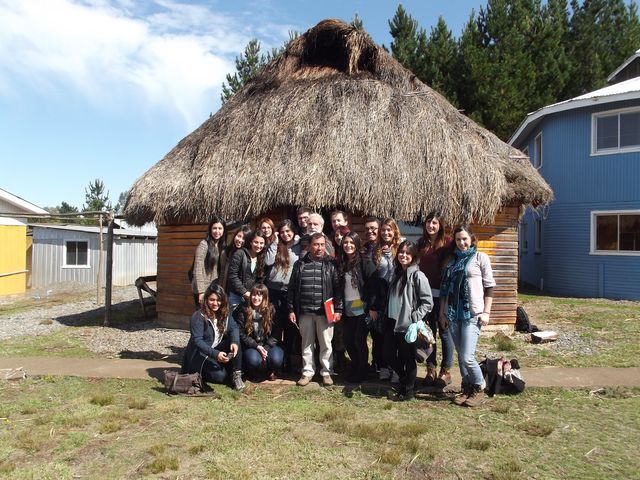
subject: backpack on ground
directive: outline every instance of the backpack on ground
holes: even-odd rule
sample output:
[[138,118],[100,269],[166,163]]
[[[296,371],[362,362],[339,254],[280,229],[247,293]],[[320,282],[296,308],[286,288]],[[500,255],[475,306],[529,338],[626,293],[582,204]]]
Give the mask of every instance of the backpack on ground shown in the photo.
[[539,331],[538,326],[532,325],[526,312],[522,306],[518,306],[516,312],[516,317],[515,330],[519,332],[526,333],[530,333]]

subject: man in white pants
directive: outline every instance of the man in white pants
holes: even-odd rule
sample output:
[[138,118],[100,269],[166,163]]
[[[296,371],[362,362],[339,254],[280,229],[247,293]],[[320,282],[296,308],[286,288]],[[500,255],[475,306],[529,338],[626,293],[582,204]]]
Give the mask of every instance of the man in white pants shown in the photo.
[[333,335],[333,323],[329,322],[325,314],[325,301],[333,298],[334,312],[334,322],[341,321],[342,305],[342,293],[339,287],[338,273],[333,259],[326,254],[326,245],[325,238],[322,233],[314,233],[311,237],[308,254],[294,263],[288,291],[289,320],[299,326],[302,339],[302,354],[303,368],[302,375],[297,384],[303,387],[310,382],[315,372],[314,367],[314,352],[316,338],[320,349],[319,356],[321,367],[321,373],[324,385],[332,385],[331,372],[331,342]]

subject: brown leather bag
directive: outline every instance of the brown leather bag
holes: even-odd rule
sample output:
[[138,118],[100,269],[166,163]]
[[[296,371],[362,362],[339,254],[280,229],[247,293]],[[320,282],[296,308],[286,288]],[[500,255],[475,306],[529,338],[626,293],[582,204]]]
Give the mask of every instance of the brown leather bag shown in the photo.
[[182,374],[176,371],[165,370],[164,375],[164,382],[167,394],[195,395],[203,392],[203,385],[202,378],[200,373]]

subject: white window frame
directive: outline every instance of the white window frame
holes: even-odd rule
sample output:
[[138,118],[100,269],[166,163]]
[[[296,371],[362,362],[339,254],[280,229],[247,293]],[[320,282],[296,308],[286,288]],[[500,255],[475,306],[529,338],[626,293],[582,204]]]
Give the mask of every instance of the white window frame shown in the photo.
[[525,221],[521,221],[519,226],[520,228],[519,232],[520,238],[520,253],[524,254],[528,253],[528,223]]
[[534,219],[534,254],[538,254],[542,253],[542,219]]
[[[543,157],[542,153],[543,149],[543,135],[541,131],[534,139],[534,149],[533,166],[538,169],[543,166]],[[539,140],[539,147],[538,144],[538,138]]]
[[[91,269],[90,258],[90,243],[88,239],[77,239],[69,238],[64,240],[63,263],[62,268],[66,268],[73,269],[71,268],[80,269]],[[83,242],[87,244],[87,265],[71,265],[67,264],[67,247],[69,242]]]
[[528,145],[521,150],[524,155],[526,155],[529,160],[531,160],[531,159],[529,155],[529,147]]
[[[591,211],[590,234],[590,255],[621,256],[640,256],[640,251],[622,251],[596,250],[597,242],[596,236],[597,232],[596,218],[600,215],[623,215],[625,214],[640,215],[640,210],[617,210],[595,211]],[[618,220],[618,236],[619,234],[619,218]]]
[[591,156],[596,156],[607,155],[630,152],[640,152],[640,146],[619,148],[620,147],[597,150],[597,120],[602,117],[618,115],[618,144],[620,137],[620,114],[629,113],[640,112],[640,107],[631,107],[594,113],[592,114],[591,135]]

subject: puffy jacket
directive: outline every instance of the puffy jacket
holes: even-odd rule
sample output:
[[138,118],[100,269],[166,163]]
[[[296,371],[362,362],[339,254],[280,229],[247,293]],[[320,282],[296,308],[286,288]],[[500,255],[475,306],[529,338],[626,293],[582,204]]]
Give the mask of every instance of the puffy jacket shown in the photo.
[[[322,263],[322,300],[323,302],[333,297],[334,309],[335,313],[342,313],[343,309],[343,290],[340,283],[337,268],[332,257],[326,255],[320,260]],[[293,312],[299,317],[300,310],[301,271],[305,264],[311,262],[311,258],[308,252],[304,257],[300,259],[294,264],[292,273],[287,292],[287,303],[289,312]]]
[[[218,364],[217,358],[220,351],[212,346],[215,336],[214,331],[214,327],[210,320],[206,318],[199,309],[192,316],[190,320],[190,331],[191,335],[184,353],[182,368],[182,373],[195,373],[200,371],[207,356],[214,366],[223,367]],[[236,321],[229,321],[228,317],[225,321],[225,330],[222,337],[228,337],[231,343],[240,344],[239,334]]]

